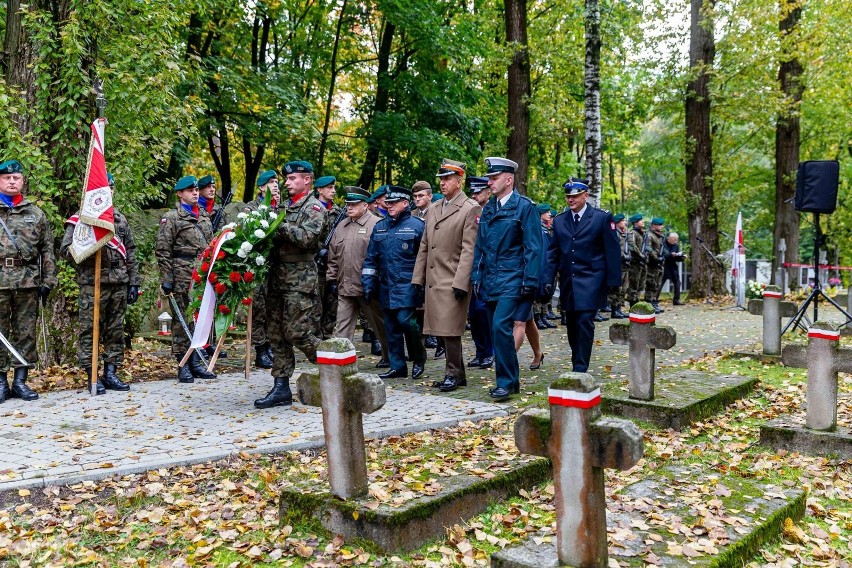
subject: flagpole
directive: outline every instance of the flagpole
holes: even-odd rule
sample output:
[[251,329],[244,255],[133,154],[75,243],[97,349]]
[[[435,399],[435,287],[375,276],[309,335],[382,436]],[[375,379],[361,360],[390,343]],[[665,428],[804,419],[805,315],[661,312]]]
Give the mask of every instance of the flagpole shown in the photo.
[[245,371],[245,378],[247,382],[250,375],[251,342],[251,332],[253,308],[253,301],[248,307],[248,311],[246,329],[246,338]]
[[[92,355],[91,357],[92,371],[89,377],[90,396],[97,396],[97,379],[99,372],[98,362],[99,346],[99,327],[100,311],[102,247],[99,247],[95,253],[94,292],[94,299],[92,341]],[[103,95],[103,83],[101,79],[95,79],[95,89],[97,94],[96,101],[96,106],[98,109],[98,120],[106,123],[105,115],[106,101]],[[88,180],[84,186],[88,184]]]

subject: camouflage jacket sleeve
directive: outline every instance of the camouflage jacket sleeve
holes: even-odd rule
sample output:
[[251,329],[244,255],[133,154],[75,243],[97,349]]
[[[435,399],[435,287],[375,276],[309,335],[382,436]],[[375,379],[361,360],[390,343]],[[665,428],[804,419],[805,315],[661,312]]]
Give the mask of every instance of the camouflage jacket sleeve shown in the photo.
[[59,253],[59,257],[66,259],[71,260],[72,256],[70,251],[70,247],[72,243],[74,230],[75,226],[71,223],[66,223],[64,235],[60,246]]
[[161,220],[156,243],[155,251],[155,255],[161,275],[161,283],[169,283],[174,284],[175,280],[173,268],[172,248],[175,238],[175,223],[171,215],[167,214]]
[[129,279],[129,285],[134,286],[141,286],[142,280],[139,269],[139,264],[136,255],[137,247],[131,230],[129,224],[126,227],[127,231],[124,241],[126,252],[126,266]]
[[41,239],[39,255],[41,260],[41,284],[53,287],[58,283],[56,261],[54,250],[54,244],[52,230],[46,216],[42,214],[39,219]]
[[326,216],[326,212],[322,210],[317,210],[308,204],[303,214],[301,223],[290,223],[288,219],[281,223],[278,230],[278,234],[284,241],[296,246],[307,251],[315,252],[321,246],[320,238],[325,224]]

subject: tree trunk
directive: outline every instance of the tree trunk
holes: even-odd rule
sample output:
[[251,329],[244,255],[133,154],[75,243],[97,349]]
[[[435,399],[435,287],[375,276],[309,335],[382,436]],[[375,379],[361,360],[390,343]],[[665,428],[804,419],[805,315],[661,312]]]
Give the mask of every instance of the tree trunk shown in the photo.
[[585,126],[585,145],[586,157],[585,164],[586,176],[589,180],[590,200],[593,205],[599,205],[602,192],[602,157],[600,93],[600,52],[601,48],[600,27],[600,13],[598,0],[585,0],[585,34],[586,40],[584,86]]
[[[4,61],[5,80],[8,85],[19,92],[24,102],[20,112],[11,115],[22,136],[26,136],[32,133],[33,128],[30,115],[26,111],[35,107],[36,98],[35,91],[35,61],[37,50],[30,40],[29,34],[22,23],[22,9],[27,10],[27,4],[22,8],[20,0],[8,0],[6,14],[6,30],[4,44],[5,57]],[[31,5],[32,9],[36,9],[38,5]]]
[[515,174],[515,186],[521,194],[526,194],[526,185],[529,160],[528,156],[530,117],[529,103],[531,96],[530,64],[527,40],[527,9],[526,0],[504,0],[505,14],[506,40],[513,50],[512,58],[508,70],[508,124],[507,157],[519,164]]
[[[772,275],[774,280],[779,263],[778,248],[781,239],[786,240],[786,262],[797,262],[797,255],[799,248],[799,217],[792,204],[786,201],[794,197],[800,146],[800,132],[799,113],[804,87],[802,82],[803,66],[795,55],[795,44],[789,45],[789,36],[795,32],[801,16],[801,5],[799,0],[780,0],[781,18],[779,25],[781,40],[781,54],[778,78],[784,97],[783,106],[776,121],[775,172],[775,220],[773,234],[773,266]],[[795,277],[794,269],[789,269],[788,274],[788,282],[793,282]]]
[[330,76],[329,89],[326,101],[325,115],[319,151],[317,171],[317,176],[321,176],[323,171],[325,151],[327,147],[328,133],[331,117],[331,110],[335,88],[336,80],[339,71],[336,64],[341,33],[342,26],[344,19],[347,2],[347,0],[343,0],[337,24],[330,65]]
[[685,104],[686,138],[686,190],[688,202],[688,222],[692,255],[692,278],[689,294],[690,298],[703,298],[723,292],[723,271],[712,255],[718,253],[718,241],[712,172],[712,143],[710,118],[711,104],[709,85],[715,51],[712,13],[714,0],[691,0],[690,59],[691,72],[694,78],[688,82]]
[[379,115],[387,111],[389,102],[391,81],[389,74],[391,49],[396,26],[389,22],[385,22],[378,54],[378,66],[376,96],[367,138],[367,150],[358,183],[360,187],[368,189],[372,187],[375,177],[375,172],[379,159],[379,140],[373,129],[372,121]]

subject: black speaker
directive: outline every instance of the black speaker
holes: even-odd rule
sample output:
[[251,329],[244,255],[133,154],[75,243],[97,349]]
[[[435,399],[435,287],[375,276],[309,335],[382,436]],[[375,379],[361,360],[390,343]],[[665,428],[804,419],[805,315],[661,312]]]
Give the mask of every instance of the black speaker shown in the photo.
[[794,204],[796,211],[818,213],[832,213],[836,210],[839,176],[839,161],[827,160],[801,162],[798,167],[796,191]]

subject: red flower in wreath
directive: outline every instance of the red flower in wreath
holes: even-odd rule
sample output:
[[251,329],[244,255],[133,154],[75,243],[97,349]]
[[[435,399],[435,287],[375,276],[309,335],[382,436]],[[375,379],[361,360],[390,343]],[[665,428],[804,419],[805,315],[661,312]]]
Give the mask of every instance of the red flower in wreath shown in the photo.
[[218,282],[218,278],[217,274],[214,272],[208,276],[208,280],[211,284],[215,284]]
[[205,259],[209,259],[212,254],[212,251],[210,247],[208,247],[203,251],[202,258]]
[[216,258],[217,260],[221,260],[225,258],[226,254],[224,251],[220,250]]
[[225,293],[227,289],[227,288],[224,284],[220,283],[216,283],[214,287],[216,294],[221,295]]
[[241,280],[241,276],[238,272],[234,271],[232,271],[229,275],[229,280],[234,283],[239,283]]
[[244,298],[241,302],[242,304],[247,306],[252,304],[252,298]]
[[201,275],[199,274],[197,270],[194,270],[192,274],[192,278],[195,283],[199,283],[203,280],[202,279]]
[[209,268],[209,264],[208,262],[204,262],[201,264],[200,271],[204,273],[208,272]]
[[251,283],[254,279],[254,274],[250,271],[248,271],[243,274],[243,280],[247,283]]
[[218,307],[219,312],[226,315],[230,313],[231,312],[230,308],[227,305],[221,304]]

